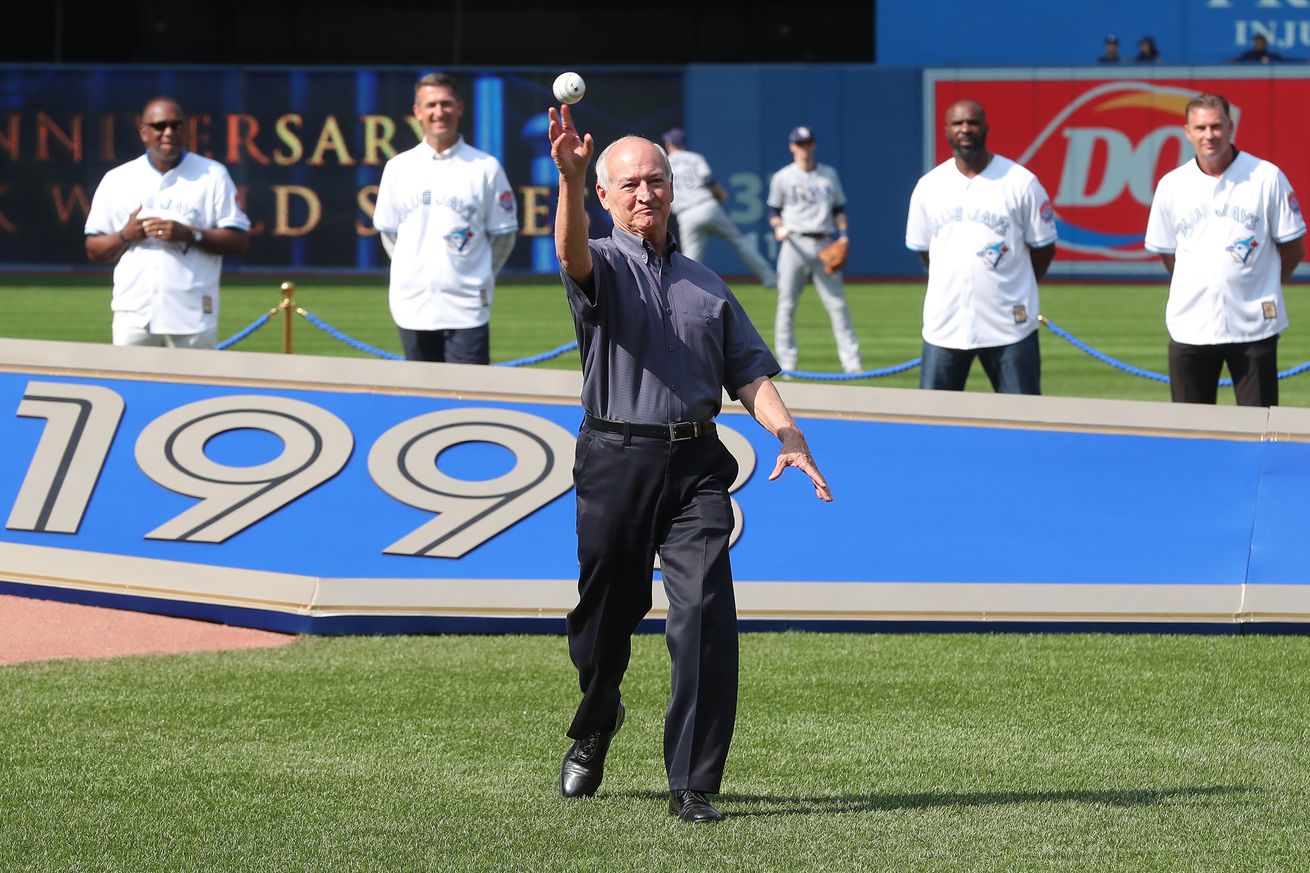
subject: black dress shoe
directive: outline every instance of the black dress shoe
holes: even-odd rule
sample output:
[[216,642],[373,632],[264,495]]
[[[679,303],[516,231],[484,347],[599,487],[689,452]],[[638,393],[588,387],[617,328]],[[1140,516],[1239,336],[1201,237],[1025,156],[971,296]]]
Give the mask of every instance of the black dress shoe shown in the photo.
[[697,823],[706,822],[718,822],[724,818],[723,814],[713,806],[702,792],[687,790],[675,790],[670,793],[669,814],[676,816],[685,822]]
[[625,707],[619,703],[614,727],[607,731],[597,731],[575,741],[564,757],[561,769],[559,788],[561,795],[567,798],[592,796],[602,783],[605,758],[612,740],[622,726],[625,715]]

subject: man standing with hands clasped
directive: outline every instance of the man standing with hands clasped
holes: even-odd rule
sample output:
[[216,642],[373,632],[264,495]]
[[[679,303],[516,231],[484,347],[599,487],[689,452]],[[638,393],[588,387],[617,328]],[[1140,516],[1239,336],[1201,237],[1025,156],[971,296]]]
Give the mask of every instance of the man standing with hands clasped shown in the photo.
[[1169,342],[1170,391],[1173,402],[1216,403],[1220,371],[1226,362],[1233,380],[1238,406],[1273,406],[1278,404],[1277,341],[1288,323],[1282,287],[1305,254],[1306,225],[1290,182],[1277,166],[1238,149],[1233,145],[1234,126],[1228,102],[1220,95],[1202,94],[1187,102],[1184,128],[1197,156],[1162,177],[1153,198],[1144,246],[1159,255],[1171,278],[1166,314]]
[[920,371],[920,388],[963,391],[975,356],[979,359],[996,393],[1040,394],[1039,307],[1038,286],[1055,254],[1056,231],[1052,204],[1038,179],[1021,165],[987,150],[988,125],[984,108],[973,100],[960,100],[950,106],[945,114],[945,133],[954,155],[919,179],[910,199],[906,236],[906,247],[918,253],[929,274],[923,309],[923,347]]
[[736,614],[727,546],[734,522],[728,492],[738,464],[717,437],[715,421],[724,389],[782,443],[770,480],[792,465],[808,475],[820,500],[833,499],[804,439],[770,379],[779,366],[731,291],[713,271],[682,255],[667,228],[673,192],[672,172],[662,148],[638,136],[622,137],[600,153],[595,193],[614,221],[610,237],[589,241],[584,207],[586,172],[595,147],[591,135],[579,136],[567,105],[549,111],[550,151],[560,173],[555,242],[583,363],[582,404],[586,413],[578,439],[575,474],[580,598],[566,620],[570,654],[578,672],[582,699],[567,735],[575,740],[563,759],[559,787],[563,797],[591,796],[600,787],[606,754],[625,717],[619,688],[630,658],[630,637],[651,606],[652,566],[658,553],[669,605],[666,634],[672,661],[671,697],[665,718],[664,755],[670,796],[669,812],[688,822],[714,822],[723,817],[705,795],[718,792],[735,722],[738,660]]
[[143,108],[138,130],[146,154],[109,171],[95,191],[85,227],[85,247],[90,262],[114,263],[112,301],[112,341],[116,345],[213,349],[217,344],[220,281],[223,255],[240,255],[247,251],[250,222],[237,201],[237,189],[224,165],[184,149],[186,119],[177,100],[158,96]]

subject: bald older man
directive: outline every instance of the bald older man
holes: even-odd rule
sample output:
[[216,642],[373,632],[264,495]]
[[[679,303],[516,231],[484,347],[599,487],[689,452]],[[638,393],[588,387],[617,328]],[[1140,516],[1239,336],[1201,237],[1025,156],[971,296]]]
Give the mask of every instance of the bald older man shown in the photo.
[[570,653],[578,672],[582,699],[567,735],[574,739],[561,765],[560,790],[564,797],[592,796],[600,786],[608,749],[625,716],[619,688],[630,658],[630,637],[651,607],[652,569],[657,553],[669,602],[666,632],[672,663],[671,699],[666,712],[664,746],[670,813],[687,822],[714,822],[723,817],[705,795],[718,793],[735,722],[737,691],[737,629],[728,546],[734,522],[727,490],[738,472],[737,463],[717,437],[715,422],[724,389],[782,443],[770,480],[792,465],[810,477],[819,500],[832,500],[803,436],[770,380],[780,367],[733,294],[716,274],[682,254],[667,227],[674,190],[668,157],[660,147],[640,137],[625,137],[608,146],[597,159],[596,194],[614,221],[610,238],[589,240],[584,205],[586,171],[595,148],[591,136],[577,133],[568,105],[549,112],[552,155],[560,174],[555,243],[582,356],[584,419],[578,440],[575,474],[580,571],[579,602],[566,619]]

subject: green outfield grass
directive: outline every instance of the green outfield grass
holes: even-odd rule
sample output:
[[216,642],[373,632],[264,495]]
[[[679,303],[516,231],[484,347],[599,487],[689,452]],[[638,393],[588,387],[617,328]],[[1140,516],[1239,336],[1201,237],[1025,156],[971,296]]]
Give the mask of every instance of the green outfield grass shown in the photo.
[[1310,856],[1305,814],[1310,793],[1310,651],[1301,638],[1071,635],[874,635],[756,634],[744,636],[739,725],[720,804],[729,817],[721,826],[686,826],[666,816],[660,734],[669,671],[662,638],[640,636],[624,691],[629,719],[613,745],[605,785],[593,800],[563,801],[554,786],[577,691],[563,640],[557,637],[306,638],[277,650],[58,663],[0,667],[0,868],[35,871],[462,870],[1089,870],[1295,870]]
[[[1099,350],[1138,367],[1165,373],[1167,335],[1162,321],[1167,290],[1163,281],[1145,285],[1101,285],[1049,284],[1042,290],[1043,314]],[[108,342],[108,277],[83,276],[0,277],[0,336]],[[502,283],[495,299],[492,327],[492,361],[505,361],[535,355],[574,340],[572,324],[557,281]],[[867,368],[883,367],[919,357],[922,289],[919,283],[852,283],[847,291]],[[298,284],[297,303],[351,336],[388,351],[399,352],[399,343],[387,310],[385,279],[349,280],[287,276]],[[1044,392],[1051,395],[1168,401],[1168,386],[1118,371],[1085,355],[1045,330],[1042,337]],[[220,336],[230,336],[278,303],[280,279],[229,278],[224,285]],[[803,296],[796,320],[802,371],[839,372],[839,368],[828,319],[811,287]],[[1310,330],[1300,327],[1310,315],[1310,286],[1299,284],[1288,287],[1287,299],[1292,326],[1280,344],[1280,365],[1284,370],[1310,359]],[[295,319],[295,352],[314,355],[364,355],[330,338],[302,319]],[[771,339],[775,296],[758,285],[740,284],[734,287],[766,339]],[[280,326],[270,324],[240,344],[236,351],[280,352]],[[1309,374],[1282,382],[1283,405],[1310,406]],[[892,377],[844,383],[896,387],[917,387],[917,370]],[[579,365],[575,352],[539,366],[576,369]],[[977,365],[970,379],[970,390],[991,391]],[[1220,392],[1221,403],[1233,403],[1231,389]]]

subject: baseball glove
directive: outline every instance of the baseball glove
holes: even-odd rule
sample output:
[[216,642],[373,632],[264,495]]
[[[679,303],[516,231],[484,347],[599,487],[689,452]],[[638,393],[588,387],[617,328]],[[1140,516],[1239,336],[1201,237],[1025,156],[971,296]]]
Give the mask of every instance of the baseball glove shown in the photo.
[[849,258],[849,243],[847,238],[842,237],[818,251],[818,258],[823,264],[825,273],[833,274],[841,270]]

